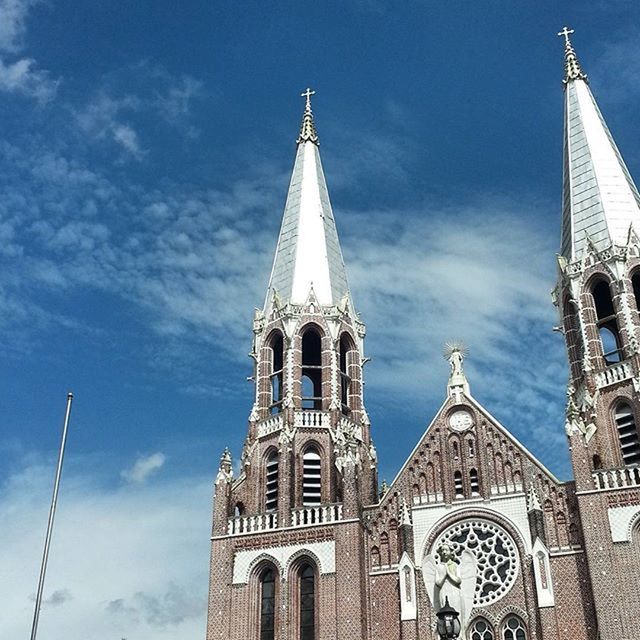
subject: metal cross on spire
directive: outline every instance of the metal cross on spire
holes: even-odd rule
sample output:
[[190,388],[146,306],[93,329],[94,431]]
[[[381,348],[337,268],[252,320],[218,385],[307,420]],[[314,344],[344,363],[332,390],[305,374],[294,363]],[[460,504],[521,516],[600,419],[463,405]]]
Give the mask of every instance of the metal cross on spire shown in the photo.
[[305,97],[306,98],[306,102],[305,111],[311,111],[311,96],[315,95],[315,90],[311,90],[310,88],[307,88],[306,91],[301,94],[301,97]]
[[319,144],[319,140],[315,126],[311,106],[311,96],[315,95],[315,91],[309,88],[300,95],[306,99],[305,109],[301,126],[300,133],[296,142],[298,144],[309,141],[317,145]]
[[566,85],[569,81],[578,80],[588,81],[587,76],[582,70],[569,37],[575,31],[566,26],[564,26],[562,30],[557,33],[558,37],[564,37],[565,43],[565,76],[563,81]]
[[574,29],[570,29],[566,26],[564,26],[562,30],[558,33],[558,37],[564,37],[565,39],[565,46],[569,46],[571,45],[569,37],[569,35],[574,33]]

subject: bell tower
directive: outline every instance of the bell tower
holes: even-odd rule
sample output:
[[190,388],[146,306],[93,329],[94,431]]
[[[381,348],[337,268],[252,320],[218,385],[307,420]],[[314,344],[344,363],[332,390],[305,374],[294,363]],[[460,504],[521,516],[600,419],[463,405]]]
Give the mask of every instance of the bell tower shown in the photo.
[[[271,640],[289,638],[363,638],[366,606],[361,524],[362,508],[377,500],[377,457],[363,400],[364,326],[354,308],[319,153],[319,141],[311,106],[312,91],[308,88],[302,95],[306,101],[287,198],[264,306],[254,314],[251,356],[254,362],[255,395],[237,478],[232,478],[229,454],[225,453],[216,482],[208,637]],[[316,609],[302,611],[301,579],[306,570],[304,588],[333,595],[316,599]],[[344,609],[340,616],[332,608],[342,597]],[[321,635],[315,630],[321,618],[326,622]],[[359,598],[354,598],[354,585],[361,585]]]
[[625,589],[638,581],[630,558],[640,550],[640,532],[634,523],[640,516],[640,323],[639,319],[640,299],[640,196],[593,96],[569,37],[574,32],[566,27],[559,34],[565,41],[563,209],[558,278],[553,300],[560,310],[569,363],[566,426],[601,639],[636,637],[640,600],[634,592],[627,599]]

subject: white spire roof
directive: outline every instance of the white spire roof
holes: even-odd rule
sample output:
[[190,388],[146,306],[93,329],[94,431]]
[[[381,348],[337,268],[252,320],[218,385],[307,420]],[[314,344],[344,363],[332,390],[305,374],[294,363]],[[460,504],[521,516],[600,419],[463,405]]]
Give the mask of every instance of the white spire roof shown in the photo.
[[298,146],[267,294],[266,307],[275,292],[282,303],[304,304],[312,288],[319,305],[338,305],[349,292],[345,268],[319,153],[319,143],[311,110],[310,97],[314,93],[308,90],[303,95],[307,100],[300,133],[297,142]]
[[569,39],[570,30],[566,28],[558,34],[565,37],[565,114],[564,137],[563,204],[563,219],[561,245],[561,254],[569,261],[580,260],[589,238],[597,250],[601,250],[613,244],[623,245],[627,243],[629,229],[632,224],[640,232],[640,196],[590,90],[587,79],[581,68]]

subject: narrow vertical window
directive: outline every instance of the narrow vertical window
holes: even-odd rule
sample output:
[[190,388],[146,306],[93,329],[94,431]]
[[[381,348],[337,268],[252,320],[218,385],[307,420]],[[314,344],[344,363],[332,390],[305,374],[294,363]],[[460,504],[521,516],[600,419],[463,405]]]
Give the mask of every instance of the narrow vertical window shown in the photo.
[[476,469],[471,469],[469,473],[470,477],[470,483],[471,495],[475,496],[479,495],[479,490],[478,473]]
[[260,627],[260,640],[274,640],[275,634],[275,572],[271,569],[267,569],[262,575],[260,586],[261,590]]
[[513,615],[508,617],[504,624],[503,633],[503,640],[526,640],[526,630],[522,621],[519,617]]
[[634,415],[629,405],[625,403],[618,406],[615,413],[615,419],[619,437],[623,461],[625,465],[636,464],[640,463],[640,445],[637,428]]
[[349,396],[350,396],[352,380],[349,374],[349,366],[348,355],[351,350],[350,342],[345,334],[340,338],[340,352],[339,356],[340,364],[341,401],[342,413],[346,415],[350,412]]
[[598,331],[600,336],[604,359],[607,364],[612,364],[618,362],[622,359],[622,353],[617,320],[613,304],[609,283],[605,281],[600,281],[594,287],[592,293],[595,305]]
[[318,410],[322,409],[322,372],[321,349],[321,339],[319,334],[313,329],[309,329],[303,334],[302,340],[302,407],[308,409],[314,409]]
[[299,634],[300,640],[315,640],[315,572],[312,566],[306,565],[301,568],[299,581],[300,589],[300,632]]
[[315,446],[307,448],[303,455],[303,505],[315,505],[321,503],[321,458]]
[[270,411],[273,415],[282,411],[283,395],[284,346],[282,335],[278,334],[274,339],[271,346],[273,353],[272,358],[272,372],[270,376],[271,398]]
[[279,463],[277,451],[273,451],[267,459],[266,466],[266,510],[268,511],[277,509],[278,499],[278,489]]
[[462,475],[460,471],[456,471],[454,474],[454,484],[456,497],[463,497],[464,493]]

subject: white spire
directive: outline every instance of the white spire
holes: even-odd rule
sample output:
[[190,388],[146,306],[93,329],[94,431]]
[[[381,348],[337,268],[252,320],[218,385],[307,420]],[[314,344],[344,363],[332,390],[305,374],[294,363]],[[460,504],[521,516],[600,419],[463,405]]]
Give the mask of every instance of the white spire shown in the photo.
[[561,248],[561,255],[571,262],[581,258],[589,238],[597,251],[613,245],[626,245],[631,224],[640,232],[640,196],[616,145],[594,99],[569,38],[572,31],[566,27],[557,35],[565,37],[565,114],[564,137],[563,204],[563,218]]
[[307,99],[300,134],[297,141],[297,151],[266,299],[265,307],[269,305],[275,292],[283,303],[305,304],[311,290],[320,305],[338,305],[346,294],[350,298],[344,263],[319,154],[318,139],[311,109],[310,97],[315,93],[309,89],[301,95]]

